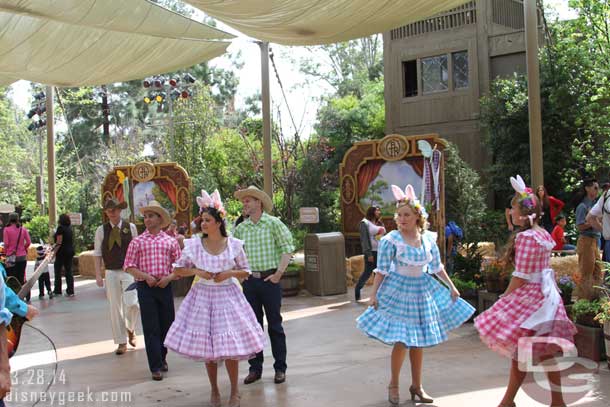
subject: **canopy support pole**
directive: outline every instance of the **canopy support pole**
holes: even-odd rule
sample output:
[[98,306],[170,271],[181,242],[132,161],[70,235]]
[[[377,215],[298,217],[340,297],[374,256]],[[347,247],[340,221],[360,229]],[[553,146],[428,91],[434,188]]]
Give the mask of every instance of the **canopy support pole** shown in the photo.
[[258,42],[261,50],[261,66],[262,84],[261,88],[262,104],[263,130],[263,143],[264,159],[263,163],[264,175],[264,191],[273,199],[272,166],[271,129],[270,93],[269,66],[269,42]]

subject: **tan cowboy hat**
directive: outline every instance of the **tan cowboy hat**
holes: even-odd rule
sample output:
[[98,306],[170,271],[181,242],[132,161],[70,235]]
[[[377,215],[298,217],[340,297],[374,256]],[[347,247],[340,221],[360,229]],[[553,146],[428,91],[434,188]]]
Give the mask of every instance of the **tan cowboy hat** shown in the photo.
[[109,198],[104,202],[103,209],[104,210],[109,210],[117,208],[122,209],[128,208],[127,207],[127,202],[123,201],[124,202],[120,202],[115,198]]
[[143,216],[145,212],[153,212],[159,215],[162,219],[161,228],[165,228],[171,223],[171,219],[169,214],[167,210],[161,206],[159,202],[153,200],[149,202],[148,206],[142,207],[138,210]]
[[249,196],[261,201],[262,202],[264,211],[270,213],[273,208],[273,204],[272,200],[267,193],[261,190],[255,186],[249,186],[248,188],[236,191],[234,194],[235,198],[241,201],[247,196]]

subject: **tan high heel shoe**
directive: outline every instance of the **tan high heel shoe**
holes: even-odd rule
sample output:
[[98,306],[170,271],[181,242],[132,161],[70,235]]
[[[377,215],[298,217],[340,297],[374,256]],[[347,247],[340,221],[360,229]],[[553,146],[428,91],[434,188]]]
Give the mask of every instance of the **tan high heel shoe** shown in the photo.
[[394,405],[398,405],[400,400],[399,395],[399,390],[398,392],[399,386],[397,385],[389,385],[388,388],[388,400],[390,404]]
[[241,397],[240,394],[236,394],[235,396],[231,396],[230,400],[229,401],[228,407],[240,407],[240,401]]
[[410,386],[409,391],[411,395],[411,400],[415,402],[416,396],[419,400],[419,403],[433,403],[433,399],[427,396],[424,391],[420,388],[418,389],[413,386]]
[[212,393],[210,397],[210,406],[213,407],[221,407],[221,397],[219,393],[217,394]]

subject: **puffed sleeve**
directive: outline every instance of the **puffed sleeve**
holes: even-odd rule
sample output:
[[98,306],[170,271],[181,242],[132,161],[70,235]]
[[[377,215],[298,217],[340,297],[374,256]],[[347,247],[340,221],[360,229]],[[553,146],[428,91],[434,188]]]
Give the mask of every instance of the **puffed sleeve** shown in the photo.
[[436,240],[436,234],[434,234],[427,232],[425,236],[427,242],[430,246],[430,251],[432,258],[431,262],[428,265],[428,273],[435,274],[443,270],[443,265],[441,261],[439,249]]
[[178,251],[179,255],[178,259],[172,264],[173,268],[190,268],[194,267],[193,245],[195,241],[193,239],[197,238],[191,238],[184,241],[184,248],[181,253],[178,246]]
[[377,266],[374,271],[375,272],[384,275],[384,276],[389,274],[392,263],[396,255],[396,246],[391,240],[387,238],[383,238],[380,242],[378,247],[378,251]]
[[231,238],[231,240],[233,247],[233,252],[235,255],[234,259],[237,269],[248,272],[250,275],[251,272],[244,249],[242,240]]

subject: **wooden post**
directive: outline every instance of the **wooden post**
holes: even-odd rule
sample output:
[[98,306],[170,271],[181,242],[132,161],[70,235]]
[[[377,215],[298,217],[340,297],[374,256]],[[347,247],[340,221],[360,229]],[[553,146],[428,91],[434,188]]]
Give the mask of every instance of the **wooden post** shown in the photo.
[[51,234],[56,225],[56,200],[55,177],[55,160],[54,137],[54,117],[53,104],[54,95],[52,86],[46,86],[46,110],[47,120],[46,124],[47,132],[47,155],[48,187],[48,195],[49,223]]
[[268,42],[260,42],[259,45],[261,49],[261,66],[262,84],[261,88],[262,102],[263,130],[263,144],[264,160],[263,164],[264,168],[264,190],[272,199],[273,195],[272,172],[271,125],[270,96],[269,69],[269,46]]
[[541,107],[538,50],[538,32],[537,9],[536,0],[524,0],[525,31],[526,43],[526,52],[528,83],[528,101],[529,123],[530,155],[531,181],[531,185],[534,189],[539,185],[544,185],[543,168],[543,152],[542,139],[541,116]]

